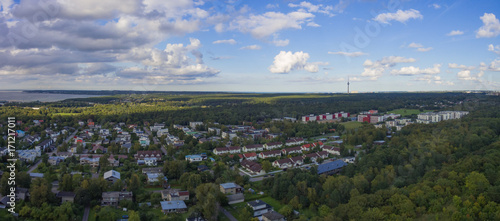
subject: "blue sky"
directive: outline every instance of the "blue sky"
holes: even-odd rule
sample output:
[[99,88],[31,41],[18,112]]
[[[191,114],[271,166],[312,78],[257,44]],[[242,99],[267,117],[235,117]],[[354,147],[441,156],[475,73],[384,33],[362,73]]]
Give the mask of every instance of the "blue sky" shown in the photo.
[[380,1],[242,1],[178,0],[174,1],[146,0],[73,1],[35,0],[18,1],[2,0],[0,15],[0,89],[154,90],[193,91],[296,92],[345,92],[348,77],[351,83],[351,91],[365,92],[382,91],[499,90],[500,52],[500,4],[495,0],[477,1],[414,1],[402,0]]

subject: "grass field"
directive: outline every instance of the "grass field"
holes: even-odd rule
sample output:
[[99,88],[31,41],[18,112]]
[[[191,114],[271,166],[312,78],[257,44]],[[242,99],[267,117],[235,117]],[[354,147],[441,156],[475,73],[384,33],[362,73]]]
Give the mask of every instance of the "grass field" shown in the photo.
[[409,116],[415,114],[419,114],[424,112],[428,112],[432,110],[425,110],[422,112],[418,109],[395,109],[397,110],[388,111],[388,113],[401,114],[403,116]]
[[349,121],[351,122],[346,122],[340,123],[345,126],[346,129],[353,129],[358,128],[362,126],[362,123],[361,122],[353,121]]

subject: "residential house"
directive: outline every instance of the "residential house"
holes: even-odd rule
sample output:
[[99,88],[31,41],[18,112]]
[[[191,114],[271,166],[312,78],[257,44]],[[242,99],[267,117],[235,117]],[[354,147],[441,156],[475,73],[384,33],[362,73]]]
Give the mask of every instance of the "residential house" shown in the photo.
[[240,163],[241,166],[249,171],[254,175],[261,175],[265,173],[265,172],[260,164],[253,161],[247,160],[242,160]]
[[35,147],[36,151],[37,150],[45,151],[50,145],[54,143],[54,140],[52,139],[49,139],[45,140],[41,142],[37,145]]
[[297,156],[290,158],[290,159],[293,164],[293,166],[298,166],[303,165],[304,161],[303,156]]
[[114,183],[119,180],[120,180],[120,173],[114,170],[111,170],[104,173],[104,179],[113,183]]
[[150,185],[152,185],[156,183],[157,182],[161,181],[163,178],[163,182],[162,185],[166,183],[169,180],[162,174],[164,173],[148,173],[146,174],[147,178],[147,183]]
[[324,159],[328,158],[329,153],[326,151],[320,151],[318,152],[317,153],[318,157]]
[[280,142],[272,142],[270,143],[264,144],[264,146],[266,150],[270,150],[280,148],[282,147],[282,143]]
[[253,217],[258,217],[262,216],[262,214],[272,211],[273,211],[273,207],[261,200],[253,200],[246,203],[253,211]]
[[61,157],[65,159],[69,157],[72,157],[73,155],[73,153],[69,152],[58,152],[55,154],[59,157]]
[[234,183],[222,183],[224,184],[220,184],[220,191],[225,194],[234,194],[243,192],[243,188],[240,186]]
[[149,168],[143,168],[142,171],[143,174],[152,173],[162,173],[163,168],[161,167],[153,167]]
[[254,152],[250,153],[244,153],[243,156],[245,159],[250,160],[257,160],[257,154]]
[[177,200],[175,201],[161,201],[162,212],[165,214],[172,213],[178,213],[185,212],[187,211],[187,207],[183,200]]
[[290,139],[286,140],[285,145],[288,146],[300,145],[304,143],[305,142],[303,138],[292,138],[294,139]]
[[[158,131],[164,128],[165,126],[165,124],[155,123],[154,126],[150,126],[150,130],[153,131]],[[167,131],[168,133],[168,130]]]
[[340,148],[336,147],[328,146],[325,145],[322,149],[324,151],[328,152],[330,154],[336,155],[340,155]]
[[336,160],[331,162],[320,164],[317,169],[317,173],[320,174],[318,175],[325,174],[329,175],[339,173],[343,167],[347,165],[343,160]]
[[87,164],[91,166],[92,167],[98,167],[99,165],[99,161],[100,157],[94,156],[93,158],[87,157],[83,157],[83,155],[81,155],[80,158],[80,164],[83,165]]
[[150,145],[150,141],[148,137],[146,136],[141,136],[139,139],[139,141],[140,145],[144,147]]
[[102,193],[102,197],[101,206],[118,206],[120,201],[127,200],[128,200],[132,201],[133,197],[133,196],[132,192],[128,192],[124,191],[123,192],[117,191],[113,191],[111,192],[104,192]]
[[283,168],[281,169],[292,167],[294,163],[289,159],[291,158],[285,158],[287,159],[282,159],[274,161],[272,164],[274,167]]
[[162,198],[163,200],[170,201],[175,201],[180,200],[184,201],[189,200],[189,191],[181,191],[178,189],[167,189],[169,190],[164,190],[161,192]]
[[317,161],[318,157],[319,157],[317,153],[315,152],[316,153],[312,153],[304,155],[303,156],[304,159],[308,158],[312,161],[311,162],[315,163]]
[[16,200],[26,200],[29,195],[29,190],[26,188],[17,187],[16,190],[16,197],[15,195]]
[[228,147],[228,149],[229,153],[233,154],[237,153],[241,153],[241,148],[238,146],[232,146]]
[[279,213],[274,211],[272,211],[262,214],[262,221],[285,221],[285,217]]
[[149,157],[151,158],[145,158],[142,160],[137,160],[137,164],[140,165],[153,166],[157,166],[157,159],[153,157]]
[[216,128],[210,127],[212,128],[208,128],[208,132],[211,133],[211,132],[215,132],[216,135],[220,135],[221,133],[221,129],[217,128]]
[[206,154],[197,154],[195,155],[187,155],[185,156],[185,160],[191,162],[189,163],[196,162],[200,162],[207,159],[207,158]]
[[283,155],[287,155],[295,153],[302,153],[302,148],[299,146],[295,147],[294,147],[283,149],[282,150]]
[[69,202],[73,203],[74,201],[74,199],[76,195],[74,192],[69,192],[61,191],[56,194],[56,196],[59,198],[61,198],[61,203]]
[[270,150],[272,151],[268,151],[259,153],[259,157],[263,159],[269,158],[272,157],[277,157],[281,156],[282,151],[280,150]]
[[166,129],[159,129],[157,132],[157,137],[162,137],[164,135],[169,135],[169,132],[168,128],[164,128]]
[[56,156],[51,156],[48,158],[48,162],[49,164],[55,166],[53,165],[58,165],[59,163],[64,161],[65,158]]
[[229,153],[229,149],[226,147],[217,147],[219,148],[215,148],[213,151],[214,154],[219,155],[225,154]]
[[136,160],[141,159],[143,160],[145,158],[156,158],[157,161],[160,161],[162,156],[162,152],[158,150],[154,150],[156,151],[138,151],[134,156],[134,157]]
[[256,144],[252,145],[247,145],[242,148],[243,152],[259,152],[264,150],[264,145],[260,144]]
[[203,122],[189,122],[189,125],[193,130],[196,129],[196,126],[201,125],[203,125]]
[[0,201],[0,209],[5,209],[9,207],[8,202],[10,202],[9,197],[5,196],[1,198]]

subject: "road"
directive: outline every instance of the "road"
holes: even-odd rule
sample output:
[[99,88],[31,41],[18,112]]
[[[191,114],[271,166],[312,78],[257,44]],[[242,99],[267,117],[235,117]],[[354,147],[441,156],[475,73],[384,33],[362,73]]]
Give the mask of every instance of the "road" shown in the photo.
[[89,217],[90,207],[86,207],[84,211],[84,215],[83,216],[82,221],[87,221]]
[[[34,165],[30,167],[30,168],[27,172],[28,174],[35,170],[39,165],[41,163],[41,159],[39,159]],[[75,136],[78,130],[77,128],[70,137],[69,135],[64,141],[65,143],[69,142],[69,140]],[[56,149],[52,151],[47,153],[49,157],[50,156],[55,152],[56,154],[57,152],[57,147]]]
[[222,207],[219,206],[219,210],[225,215],[230,219],[228,220],[234,221],[238,221],[235,217]]

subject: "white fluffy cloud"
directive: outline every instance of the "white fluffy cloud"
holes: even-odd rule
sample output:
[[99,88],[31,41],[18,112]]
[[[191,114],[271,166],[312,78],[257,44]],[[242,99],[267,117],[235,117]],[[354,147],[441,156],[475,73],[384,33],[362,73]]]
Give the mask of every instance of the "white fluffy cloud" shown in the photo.
[[229,29],[238,30],[244,33],[250,33],[253,37],[261,39],[272,35],[282,30],[289,29],[301,29],[303,24],[311,21],[315,16],[311,13],[306,12],[302,11],[296,11],[285,14],[280,12],[268,12],[259,15],[241,16],[234,21],[230,23]]
[[382,76],[385,71],[389,68],[394,66],[399,63],[411,63],[417,61],[413,58],[406,58],[398,56],[388,56],[390,57],[385,57],[380,60],[374,61],[372,61],[368,59],[364,62],[363,67],[364,65],[364,70],[361,75],[361,76],[365,77],[369,77],[373,80],[377,79]]
[[493,46],[495,45],[491,44],[489,45],[488,46],[488,51],[494,52],[495,53],[499,55],[500,55],[500,45]]
[[326,65],[327,63],[316,62],[314,63],[309,63],[308,60],[310,58],[309,54],[301,51],[293,53],[291,51],[285,52],[287,51],[280,51],[280,53],[274,57],[274,61],[272,65],[268,69],[273,73],[288,73],[293,70],[305,70],[309,72],[318,72],[318,65]]
[[367,55],[369,54],[362,52],[358,51],[360,52],[350,52],[338,51],[336,52],[328,52],[328,54],[332,54],[341,55],[349,57],[357,57]]
[[459,30],[453,30],[447,34],[447,36],[451,36],[462,35],[464,34],[464,32]]
[[481,63],[479,67],[479,71],[475,74],[472,73],[472,70],[474,70],[478,67],[473,66],[459,65],[455,63],[450,63],[449,65],[448,63],[448,68],[453,69],[460,69],[460,70],[457,74],[457,78],[461,80],[472,81],[480,81],[482,80],[480,78],[484,75],[484,71],[488,70],[488,66],[487,68],[485,63]]
[[245,50],[260,50],[261,48],[261,46],[257,45],[248,45],[250,46],[245,46],[240,48],[240,49]]
[[425,74],[430,75],[435,75],[440,73],[440,70],[441,64],[436,64],[431,68],[420,69],[419,67],[410,66],[406,67],[402,67],[401,69],[395,69],[391,71],[391,74],[396,75],[403,75],[408,76],[417,75],[421,75]]
[[236,44],[236,41],[233,39],[230,39],[226,40],[217,40],[211,43],[214,44]]
[[416,48],[417,51],[421,52],[425,52],[429,51],[433,49],[432,47],[428,47],[426,48],[421,44],[413,42],[411,43],[406,47],[411,48]]
[[309,12],[316,13],[322,13],[330,16],[334,16],[334,14],[332,14],[333,7],[331,6],[324,6],[321,4],[315,5],[309,2],[304,1],[298,4],[289,3],[288,6],[294,8],[298,7],[303,9]]
[[483,21],[483,26],[479,28],[476,32],[476,38],[488,38],[495,37],[499,35],[500,35],[500,22],[493,13],[483,13],[485,14],[479,18]]
[[376,17],[372,19],[381,23],[389,23],[389,22],[394,20],[403,23],[410,19],[422,19],[423,17],[418,10],[412,9],[408,10],[398,10],[397,12],[393,13],[383,13],[376,16]]

